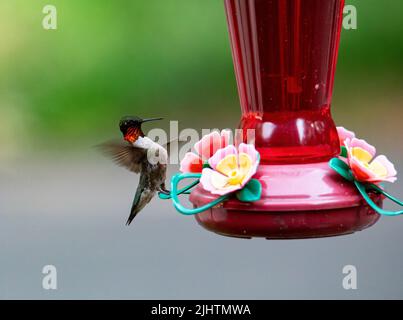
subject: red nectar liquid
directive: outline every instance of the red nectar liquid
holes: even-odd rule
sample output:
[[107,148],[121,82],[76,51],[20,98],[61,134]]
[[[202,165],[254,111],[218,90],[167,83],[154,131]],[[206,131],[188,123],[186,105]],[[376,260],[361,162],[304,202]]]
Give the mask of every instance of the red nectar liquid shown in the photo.
[[245,129],[255,129],[255,141],[263,163],[280,164],[293,164],[326,161],[339,153],[339,142],[335,126],[332,119],[330,110],[344,4],[344,0],[225,0],[226,11],[242,113],[240,128]]

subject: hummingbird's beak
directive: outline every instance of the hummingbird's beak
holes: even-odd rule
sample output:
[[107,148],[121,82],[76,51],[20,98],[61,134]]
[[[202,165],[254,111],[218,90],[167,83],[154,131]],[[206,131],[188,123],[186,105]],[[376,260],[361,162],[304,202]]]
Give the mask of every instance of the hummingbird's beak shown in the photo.
[[143,118],[142,123],[147,122],[159,120],[163,120],[163,118],[147,118],[149,119],[144,119]]

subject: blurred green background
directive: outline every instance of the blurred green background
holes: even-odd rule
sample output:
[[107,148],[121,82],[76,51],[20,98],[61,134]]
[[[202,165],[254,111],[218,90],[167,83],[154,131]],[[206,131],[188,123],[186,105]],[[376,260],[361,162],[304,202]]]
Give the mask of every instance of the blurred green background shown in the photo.
[[[122,115],[163,116],[167,119],[179,119],[181,128],[192,127],[207,128],[236,126],[240,112],[222,0],[118,0],[83,1],[75,0],[2,0],[0,7],[0,159],[22,156],[27,149],[33,152],[53,151],[60,147],[73,151],[80,151],[109,137],[118,136],[117,121]],[[358,12],[358,30],[343,30],[340,50],[332,112],[336,121],[358,132],[362,130],[375,141],[380,132],[372,129],[381,128],[386,141],[393,139],[401,130],[402,107],[403,35],[402,15],[403,4],[402,0],[348,0],[347,4],[356,5]],[[42,29],[43,7],[49,2],[58,8],[58,30],[47,30]],[[193,121],[197,116],[197,126]]]

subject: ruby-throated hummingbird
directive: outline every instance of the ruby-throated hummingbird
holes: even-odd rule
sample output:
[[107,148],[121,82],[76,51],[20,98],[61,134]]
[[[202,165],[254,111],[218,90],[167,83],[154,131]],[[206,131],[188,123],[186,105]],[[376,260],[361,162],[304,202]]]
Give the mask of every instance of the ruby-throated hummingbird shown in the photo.
[[158,192],[168,193],[165,187],[165,183],[168,158],[168,154],[165,148],[144,135],[141,125],[146,122],[158,120],[162,120],[162,118],[157,118],[143,119],[133,116],[128,116],[121,119],[119,123],[119,127],[125,141],[119,143],[113,142],[108,142],[101,145],[102,150],[113,159],[117,164],[126,168],[135,173],[140,173],[140,179],[133,202],[129,217],[126,224],[129,225],[136,216],[154,196]]

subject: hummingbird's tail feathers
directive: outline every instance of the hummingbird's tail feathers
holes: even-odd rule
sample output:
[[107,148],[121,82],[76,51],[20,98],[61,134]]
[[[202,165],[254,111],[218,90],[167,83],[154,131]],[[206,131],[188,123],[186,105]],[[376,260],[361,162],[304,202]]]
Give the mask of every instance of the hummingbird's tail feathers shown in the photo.
[[137,215],[151,200],[155,194],[155,191],[151,191],[150,189],[146,188],[140,184],[137,189],[136,192],[131,209],[129,217],[126,223],[127,226],[129,226],[133,220]]

